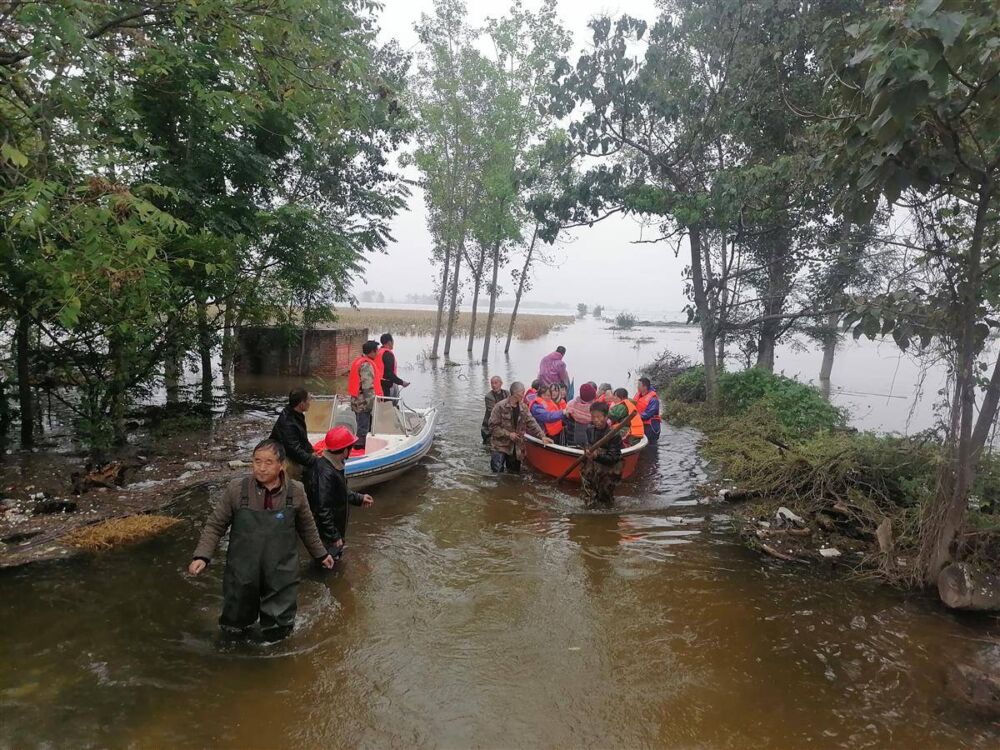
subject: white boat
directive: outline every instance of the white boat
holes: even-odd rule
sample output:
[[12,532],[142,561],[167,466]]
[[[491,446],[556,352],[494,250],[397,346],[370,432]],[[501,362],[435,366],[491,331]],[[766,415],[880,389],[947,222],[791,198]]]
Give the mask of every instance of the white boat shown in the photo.
[[[416,465],[429,451],[432,446],[437,415],[437,407],[418,409],[407,406],[400,397],[377,397],[372,417],[372,425],[367,437],[364,454],[354,454],[346,461],[345,472],[351,488],[357,490],[393,479]],[[325,438],[327,431],[337,425],[347,426],[352,432],[357,433],[356,417],[350,406],[350,397],[334,395],[330,396],[315,396],[306,417],[310,442],[314,445]]]

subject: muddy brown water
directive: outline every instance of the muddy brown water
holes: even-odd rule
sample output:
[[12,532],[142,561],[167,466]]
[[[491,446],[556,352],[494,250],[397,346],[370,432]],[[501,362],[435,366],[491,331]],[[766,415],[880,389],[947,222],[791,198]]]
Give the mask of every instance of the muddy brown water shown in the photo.
[[[0,574],[0,747],[268,748],[291,747],[553,747],[778,748],[994,748],[1000,745],[1000,728],[954,704],[942,689],[947,661],[996,633],[995,620],[947,615],[933,601],[827,573],[775,563],[745,550],[734,536],[725,505],[700,501],[693,489],[708,473],[696,453],[696,432],[667,427],[657,450],[644,457],[644,476],[622,486],[614,513],[584,513],[575,491],[532,475],[493,477],[478,437],[485,377],[496,371],[510,381],[517,367],[553,345],[551,339],[520,345],[512,360],[497,359],[488,372],[478,365],[438,368],[409,364],[403,376],[413,381],[408,397],[415,405],[437,400],[442,408],[436,449],[424,464],[391,485],[375,488],[376,507],[352,512],[347,560],[341,570],[325,576],[303,566],[297,631],[278,646],[220,642],[215,624],[221,601],[221,563],[194,580],[183,572],[216,486],[197,487],[178,499],[184,527],[144,546],[64,563],[45,564]],[[652,355],[622,342],[620,350],[589,352],[595,379],[624,379],[631,367]],[[241,399],[267,404],[287,383],[241,382]],[[400,340],[400,359],[417,351],[424,340]]]

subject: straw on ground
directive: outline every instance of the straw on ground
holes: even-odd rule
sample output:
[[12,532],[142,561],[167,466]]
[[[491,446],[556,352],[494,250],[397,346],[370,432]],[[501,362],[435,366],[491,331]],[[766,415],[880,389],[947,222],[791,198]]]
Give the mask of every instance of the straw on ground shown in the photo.
[[124,545],[137,543],[161,533],[181,523],[180,519],[156,515],[138,515],[128,517],[114,518],[91,525],[75,529],[62,537],[62,542],[68,546],[92,551],[105,550]]

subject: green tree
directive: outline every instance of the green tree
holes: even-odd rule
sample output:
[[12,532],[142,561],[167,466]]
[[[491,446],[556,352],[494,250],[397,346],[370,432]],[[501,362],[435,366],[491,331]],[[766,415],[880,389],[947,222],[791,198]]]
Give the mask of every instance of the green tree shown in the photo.
[[[953,371],[945,459],[940,470],[936,499],[925,508],[918,574],[929,585],[956,552],[955,544],[966,518],[970,488],[986,438],[995,423],[1000,392],[1000,359],[993,364],[991,378],[984,345],[990,332],[1000,327],[1000,223],[1000,7],[988,0],[926,0],[890,6],[859,18],[832,41],[828,56],[836,76],[830,81],[835,104],[829,115],[828,147],[822,157],[829,169],[843,175],[844,206],[854,207],[862,222],[872,215],[881,196],[894,205],[903,195],[916,228],[918,260],[928,284],[858,301],[847,322],[857,336],[892,335],[901,348],[937,342],[950,356]],[[976,416],[977,387],[985,388]]]

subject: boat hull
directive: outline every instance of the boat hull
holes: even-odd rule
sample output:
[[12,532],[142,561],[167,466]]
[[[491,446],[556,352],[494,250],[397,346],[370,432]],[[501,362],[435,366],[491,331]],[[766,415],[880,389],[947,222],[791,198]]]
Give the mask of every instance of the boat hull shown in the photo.
[[[581,449],[554,445],[546,445],[532,436],[525,436],[522,458],[536,470],[544,474],[558,478],[584,453]],[[623,467],[622,478],[629,478],[635,473],[641,452],[648,444],[648,439],[644,437],[637,445],[622,450]],[[581,482],[580,467],[576,467],[565,479],[575,482]]]
[[[359,490],[389,481],[398,477],[418,464],[432,449],[437,412],[436,407],[423,410],[416,410],[426,419],[422,430],[417,434],[403,438],[393,438],[393,445],[369,455],[365,455],[349,458],[345,465],[345,472],[349,487],[354,490]],[[322,436],[318,434],[309,436],[311,441],[317,440]]]

